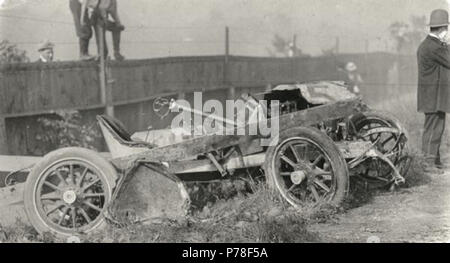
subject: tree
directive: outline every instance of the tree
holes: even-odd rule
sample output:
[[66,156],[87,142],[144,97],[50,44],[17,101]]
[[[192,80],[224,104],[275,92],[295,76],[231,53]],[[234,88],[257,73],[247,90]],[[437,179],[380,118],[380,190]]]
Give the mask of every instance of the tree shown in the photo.
[[294,57],[304,57],[309,55],[304,54],[302,50],[295,44],[291,41],[284,38],[277,34],[275,34],[273,39],[272,42],[273,49],[268,49],[268,53],[272,56]]
[[5,10],[11,9],[27,3],[28,5],[27,1],[28,2],[34,3],[38,1],[34,1],[20,0],[0,0],[0,9]]
[[395,40],[396,44],[396,51],[400,54],[412,54],[416,52],[417,48],[426,35],[426,16],[411,16],[409,23],[401,22],[396,22],[390,25],[389,29],[391,37]]
[[337,48],[335,47],[331,47],[333,48],[324,49],[320,50],[322,51],[322,56],[335,56],[337,52],[336,53]]
[[18,49],[16,45],[11,43],[7,40],[2,40],[0,43],[0,64],[7,63],[20,63],[29,62],[30,60],[27,55],[25,50]]

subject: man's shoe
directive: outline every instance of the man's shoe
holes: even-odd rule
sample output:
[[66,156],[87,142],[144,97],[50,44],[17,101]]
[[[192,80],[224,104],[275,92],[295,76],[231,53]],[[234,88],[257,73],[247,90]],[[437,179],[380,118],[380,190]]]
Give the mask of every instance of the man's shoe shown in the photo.
[[423,165],[423,171],[426,173],[431,174],[435,174],[440,175],[444,173],[445,173],[445,168],[447,167],[441,163],[431,161],[433,162],[425,162]]
[[424,165],[422,166],[425,172],[430,173],[438,173],[439,171],[439,170],[436,165],[435,162],[431,161],[428,161],[422,164]]
[[440,161],[439,159],[435,161],[434,164],[437,169],[443,169],[446,167],[442,164],[441,159]]
[[115,52],[114,54],[115,60],[120,61],[126,60],[125,59],[125,57],[118,52]]
[[83,61],[91,61],[96,59],[96,56],[92,56],[88,54],[82,54],[84,55],[80,55],[80,60]]
[[124,31],[125,30],[125,26],[121,24],[117,24],[117,26],[116,26],[119,31]]

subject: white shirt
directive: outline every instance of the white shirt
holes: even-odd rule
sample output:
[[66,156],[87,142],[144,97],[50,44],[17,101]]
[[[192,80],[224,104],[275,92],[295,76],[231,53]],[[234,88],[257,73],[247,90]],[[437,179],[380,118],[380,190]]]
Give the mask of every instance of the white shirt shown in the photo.
[[446,36],[445,39],[438,38],[440,37],[432,33],[429,33],[429,37],[430,36],[437,39],[442,43],[444,43],[448,45],[450,44],[450,42],[449,35]]
[[429,36],[436,38],[440,40],[439,36],[437,36],[437,35],[433,33],[429,33]]
[[47,63],[45,62],[49,62],[41,55],[40,54],[40,59],[41,61]]

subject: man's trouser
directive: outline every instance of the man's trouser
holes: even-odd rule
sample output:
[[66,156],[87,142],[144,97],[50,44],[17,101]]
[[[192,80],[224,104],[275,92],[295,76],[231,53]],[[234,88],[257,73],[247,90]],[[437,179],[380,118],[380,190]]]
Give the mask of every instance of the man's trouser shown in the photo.
[[[122,29],[118,27],[116,23],[107,20],[105,21],[103,20],[98,11],[94,12],[93,16],[90,20],[86,14],[85,19],[85,25],[81,25],[80,19],[81,17],[81,11],[82,7],[78,0],[70,0],[70,7],[74,20],[77,36],[79,37],[80,47],[80,55],[87,55],[88,53],[89,41],[93,34],[92,28],[94,28],[98,50],[98,54],[100,55],[100,50],[99,46],[100,34],[102,33],[101,26],[105,26],[105,29],[112,32],[113,42],[113,48],[115,53],[120,53],[120,49],[121,33]],[[106,57],[108,53],[108,48],[106,42],[105,36],[103,36],[105,49],[104,52],[104,56]]]
[[98,52],[99,56],[101,52],[99,42],[101,38],[100,36],[103,32],[104,46],[105,50],[104,51],[104,56],[107,57],[108,53],[108,47],[106,41],[105,31],[101,30],[102,26],[104,26],[106,31],[110,31],[112,34],[113,45],[113,49],[114,53],[120,53],[121,30],[117,25],[116,23],[108,20],[105,23],[100,17],[96,16],[94,22],[95,20],[95,29],[96,39],[98,50]]
[[445,127],[446,117],[446,112],[436,112],[434,113],[425,113],[425,117],[424,130],[422,140],[422,151],[426,156],[428,160],[433,161],[440,161],[440,150],[441,142]]
[[81,15],[81,11],[82,7],[78,0],[70,0],[70,7],[74,20],[75,27],[76,31],[76,33],[79,39],[80,51],[80,55],[87,55],[88,53],[89,41],[93,34],[92,29],[91,20],[90,22],[88,16],[85,16],[84,23],[86,25],[81,25],[81,20],[80,22]]

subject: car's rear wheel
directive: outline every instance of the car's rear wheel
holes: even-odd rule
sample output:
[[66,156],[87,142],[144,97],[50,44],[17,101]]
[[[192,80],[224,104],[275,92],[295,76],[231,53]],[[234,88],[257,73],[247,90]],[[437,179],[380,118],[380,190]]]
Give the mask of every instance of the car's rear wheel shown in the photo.
[[348,172],[347,165],[344,158],[335,144],[330,138],[316,129],[307,127],[296,127],[280,132],[277,145],[269,147],[266,153],[266,160],[264,166],[267,181],[272,188],[277,190],[286,201],[295,207],[313,206],[323,203],[327,203],[338,205],[342,202],[348,191]]

